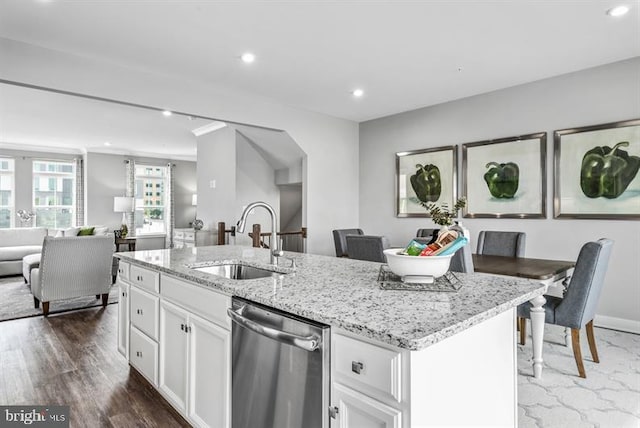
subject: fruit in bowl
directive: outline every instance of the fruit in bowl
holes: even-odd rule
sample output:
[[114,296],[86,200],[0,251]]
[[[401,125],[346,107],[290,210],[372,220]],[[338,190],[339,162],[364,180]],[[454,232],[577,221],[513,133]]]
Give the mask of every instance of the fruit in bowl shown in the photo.
[[442,276],[448,271],[453,254],[441,256],[414,256],[401,254],[403,248],[392,248],[384,251],[389,269],[395,274],[401,277],[403,282],[432,282],[434,278]]

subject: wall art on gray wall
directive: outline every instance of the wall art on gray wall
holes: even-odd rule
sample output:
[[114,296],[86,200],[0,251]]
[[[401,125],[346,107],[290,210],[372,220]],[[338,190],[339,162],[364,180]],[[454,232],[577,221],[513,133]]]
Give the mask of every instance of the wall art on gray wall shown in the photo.
[[463,193],[467,199],[467,204],[463,211],[464,218],[546,218],[546,132],[525,135],[463,144]]
[[554,218],[629,219],[640,219],[640,119],[554,131]]
[[440,204],[447,204],[448,207],[452,207],[456,198],[457,178],[456,166],[457,162],[457,153],[456,146],[442,146],[428,149],[396,153],[396,217],[429,217],[428,211],[423,204],[435,203]]

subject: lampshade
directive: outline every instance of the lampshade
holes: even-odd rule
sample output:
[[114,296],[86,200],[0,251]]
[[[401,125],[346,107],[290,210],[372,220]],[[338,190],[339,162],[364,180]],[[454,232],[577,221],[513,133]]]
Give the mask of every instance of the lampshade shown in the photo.
[[114,212],[120,213],[133,212],[134,210],[134,197],[114,197]]
[[197,205],[197,194],[193,194],[192,197],[192,205],[195,206]]

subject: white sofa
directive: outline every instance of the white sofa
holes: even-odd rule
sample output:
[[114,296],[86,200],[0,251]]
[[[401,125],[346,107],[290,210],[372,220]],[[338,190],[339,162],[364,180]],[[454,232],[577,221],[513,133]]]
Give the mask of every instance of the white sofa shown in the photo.
[[23,272],[23,257],[32,254],[36,254],[41,252],[44,239],[48,232],[46,228],[36,227],[32,228],[14,228],[0,229],[0,276],[17,275]]
[[48,316],[49,302],[84,296],[102,295],[102,303],[106,306],[109,292],[112,282],[112,262],[115,243],[112,235],[97,236],[55,237],[47,236],[44,240],[41,259],[39,267],[31,270],[31,291],[34,297],[34,304],[37,309],[43,303],[43,315]]

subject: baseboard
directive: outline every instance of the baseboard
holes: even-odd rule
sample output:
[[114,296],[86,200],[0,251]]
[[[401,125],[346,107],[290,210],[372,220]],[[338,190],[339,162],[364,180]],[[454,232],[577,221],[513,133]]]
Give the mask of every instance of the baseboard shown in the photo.
[[594,319],[594,325],[597,327],[601,327],[616,330],[627,332],[631,333],[640,334],[640,321],[626,319],[606,316],[600,315],[596,315]]

